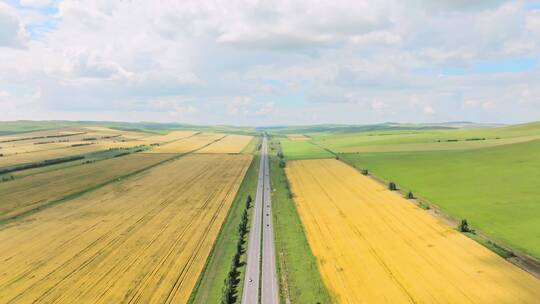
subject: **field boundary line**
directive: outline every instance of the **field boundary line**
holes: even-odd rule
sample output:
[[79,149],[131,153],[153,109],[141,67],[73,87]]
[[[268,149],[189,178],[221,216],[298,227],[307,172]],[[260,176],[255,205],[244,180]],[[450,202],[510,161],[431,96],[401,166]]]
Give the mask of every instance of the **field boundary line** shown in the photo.
[[128,174],[118,176],[101,183],[88,188],[83,189],[79,191],[72,193],[64,197],[49,202],[45,204],[22,213],[5,219],[0,220],[0,227],[7,224],[18,220],[48,208],[56,205],[79,197],[87,193],[98,189],[112,183],[123,180],[132,176],[153,168],[162,164],[166,162],[176,160],[180,158],[193,153],[226,137],[226,135],[206,145],[190,151],[189,152],[174,154],[176,153],[162,153],[165,154],[171,154],[171,157],[159,162],[132,172]]
[[[464,232],[463,234],[507,261],[515,265],[540,280],[540,261],[537,259],[505,243],[505,242],[489,236],[472,225],[475,231],[475,235],[478,236],[478,239],[472,237]],[[425,211],[455,229],[457,226],[460,220],[444,211],[435,204],[424,198],[415,195],[415,199],[407,199],[410,203],[414,204],[418,207],[419,204],[427,205],[430,209]],[[361,174],[360,169],[353,164],[348,162],[339,155],[348,153],[337,153],[329,149],[322,147],[311,141],[310,143],[323,149],[331,153],[337,157],[335,158],[353,168]],[[499,247],[515,256],[506,258],[492,248],[481,242],[480,239]],[[390,181],[378,176],[374,175],[370,172],[368,176],[380,184],[386,187]],[[400,189],[398,184],[397,192],[401,195],[405,197],[407,193],[404,190]]]
[[0,220],[0,229],[7,224],[21,219],[46,209],[54,206],[74,199],[112,183],[124,180],[128,178],[160,165],[166,162],[176,160],[187,155],[192,152],[187,152],[187,153],[175,155],[171,156],[171,157],[151,165],[142,168],[127,174],[118,176],[101,183],[88,188],[83,189],[56,200],[51,201],[45,204],[17,215],[4,219]]
[[[504,242],[487,235],[482,231],[472,225],[469,225],[475,229],[473,229],[478,239],[474,238],[467,234],[460,232],[480,245],[486,248],[505,260],[535,277],[535,278],[540,279],[540,261],[535,258],[516,249],[508,245]],[[413,199],[406,199],[407,191],[399,188],[397,184],[397,190],[392,192],[397,192],[400,196],[404,197],[407,201],[421,209],[418,205],[421,204],[427,205],[431,210],[424,210],[424,211],[454,229],[458,226],[460,220],[444,211],[435,204],[420,196],[415,195]],[[493,243],[493,245],[498,246],[515,256],[506,258],[492,248],[481,242],[480,243],[479,239],[484,241]],[[370,172],[367,176],[381,185],[387,188],[389,181]],[[361,174],[360,169],[353,164],[348,162],[336,154],[338,160],[349,166]]]

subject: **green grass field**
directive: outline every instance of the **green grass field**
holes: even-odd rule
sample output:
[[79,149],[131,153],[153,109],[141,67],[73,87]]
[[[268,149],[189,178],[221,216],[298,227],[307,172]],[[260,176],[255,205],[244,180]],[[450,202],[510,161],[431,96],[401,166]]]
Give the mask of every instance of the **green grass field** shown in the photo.
[[454,217],[468,219],[470,224],[478,228],[493,238],[540,259],[540,224],[538,215],[540,214],[540,188],[537,183],[540,179],[540,140],[522,143],[474,150],[414,152],[341,154],[343,160],[359,168],[368,168],[374,175],[396,182],[401,189],[413,191],[417,195],[426,199]]
[[[259,165],[259,155],[254,157],[241,185],[216,241],[212,252],[208,259],[207,264],[196,287],[193,292],[190,303],[221,303],[222,295],[222,289],[224,286],[224,282],[230,269],[235,252],[238,239],[238,229],[245,206],[246,198],[250,195],[255,198]],[[245,269],[246,256],[245,251],[241,258],[241,262],[244,266],[239,269],[240,273],[237,291],[237,299],[241,296],[243,284],[243,273]],[[252,212],[248,212],[251,221]]]
[[308,141],[294,141],[287,139],[280,139],[281,144],[285,157],[290,160],[297,159],[320,158],[330,158],[334,157],[334,155],[318,146],[313,144]]
[[276,253],[280,286],[281,303],[287,303],[284,299],[288,296],[290,303],[331,303],[328,292],[323,284],[316,264],[316,260],[311,251],[293,201],[289,196],[287,180],[283,169],[279,167],[279,158],[274,154],[278,151],[277,147],[271,151],[270,162],[270,175],[272,190],[273,215]]
[[313,139],[314,144],[338,153],[371,152],[421,151],[473,149],[504,145],[540,139],[540,123],[535,123],[526,124],[506,127],[492,128],[443,129],[428,129],[356,132],[330,133],[317,133],[309,134]]

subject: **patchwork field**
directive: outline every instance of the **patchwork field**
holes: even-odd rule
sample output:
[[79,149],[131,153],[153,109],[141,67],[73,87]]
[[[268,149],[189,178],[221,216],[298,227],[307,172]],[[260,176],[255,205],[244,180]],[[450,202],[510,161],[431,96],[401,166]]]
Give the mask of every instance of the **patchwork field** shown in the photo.
[[243,151],[245,147],[249,144],[253,137],[252,136],[238,135],[227,135],[222,139],[202,149],[197,151],[197,153],[239,153]]
[[344,132],[322,132],[309,134],[313,139],[313,143],[337,153],[376,152],[419,151],[450,150],[474,149],[519,143],[540,139],[540,123],[535,123],[504,127],[492,128],[437,129],[417,129],[382,131]]
[[225,134],[209,133],[201,133],[196,135],[182,139],[178,140],[159,146],[147,151],[149,153],[182,153],[191,152],[195,150],[200,149],[204,147],[222,139],[226,136]]
[[373,174],[395,182],[404,190],[409,190],[435,204],[446,212],[459,219],[464,217],[473,225],[492,237],[540,259],[540,225],[538,219],[540,190],[537,182],[540,178],[540,140],[525,143],[475,150],[426,152],[378,153],[344,154],[340,155],[343,160],[359,168],[368,168]]
[[309,244],[318,261],[318,266],[324,281],[338,303],[373,303],[377,302],[400,303],[534,303],[540,302],[540,281],[458,232],[442,223],[424,211],[367,177],[361,175],[354,169],[336,160],[307,160],[288,162],[286,170],[298,211],[306,232]]
[[54,138],[58,138],[72,136],[86,133],[86,131],[84,130],[73,128],[74,129],[66,128],[57,129],[42,131],[29,132],[11,135],[0,136],[0,143],[14,142],[28,140],[39,139]]
[[19,303],[40,302],[91,303],[186,303],[204,264],[251,159],[249,155],[206,155],[189,155],[161,165],[120,182],[111,184],[86,194],[67,203],[52,207],[21,221],[14,222],[0,227],[0,302]]
[[138,153],[120,157],[114,158],[101,161],[33,175],[22,178],[18,178],[10,182],[0,183],[0,221],[10,218],[40,207],[52,201],[58,200],[77,192],[94,187],[117,177],[129,174],[161,162],[174,156],[170,154],[142,154]]
[[74,128],[73,131],[67,131],[63,129],[29,133],[17,135],[15,141],[10,141],[9,136],[3,136],[4,142],[0,143],[0,168],[2,168],[24,164],[59,158],[79,155],[112,149],[125,148],[132,148],[138,146],[152,143],[141,139],[149,135],[145,133],[129,132],[120,131],[107,128],[88,127],[90,128]]

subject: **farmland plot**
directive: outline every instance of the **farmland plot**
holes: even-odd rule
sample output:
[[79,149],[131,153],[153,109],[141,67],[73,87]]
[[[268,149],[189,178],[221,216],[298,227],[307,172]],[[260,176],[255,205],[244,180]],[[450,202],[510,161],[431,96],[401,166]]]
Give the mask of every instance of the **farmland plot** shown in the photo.
[[250,155],[191,155],[167,163],[121,182],[106,186],[72,201],[46,210],[25,221],[18,221],[0,228],[0,302],[21,303],[49,303],[53,302],[80,303],[186,303],[207,258],[222,223],[251,160]]
[[139,153],[92,163],[29,176],[0,184],[0,221],[16,216],[44,205],[49,202],[61,199],[69,195],[98,185],[118,176],[123,176],[173,157],[175,155],[169,154],[141,154]]
[[226,136],[225,134],[207,133],[202,133],[194,136],[189,137],[177,140],[167,144],[154,148],[147,152],[152,153],[185,153],[193,151],[202,148],[215,142],[219,140]]
[[48,131],[30,133],[24,136],[19,136],[25,140],[8,141],[0,143],[0,168],[2,168],[52,159],[79,155],[111,149],[122,148],[131,148],[150,143],[134,138],[138,136],[149,136],[146,134],[140,134],[132,132],[121,133],[120,131],[104,128],[98,130],[79,128],[70,133],[61,129]]
[[60,129],[41,131],[28,132],[14,135],[10,135],[0,136],[0,143],[13,142],[22,141],[26,141],[34,139],[55,138],[59,138],[71,136],[86,132],[77,128],[62,128]]
[[287,137],[290,140],[296,141],[296,140],[300,141],[305,140],[310,140],[310,138],[302,134],[288,134]]
[[164,135],[154,135],[142,138],[143,141],[149,143],[165,143],[174,141],[195,135],[198,132],[192,131],[172,131]]
[[199,153],[238,153],[242,152],[245,147],[251,142],[252,136],[238,135],[228,135],[220,140],[196,152]]
[[336,160],[307,160],[288,162],[286,169],[298,211],[305,229],[310,246],[317,259],[323,280],[339,303],[540,303],[540,281],[470,239],[444,224],[427,213],[371,179],[361,175],[354,169]]

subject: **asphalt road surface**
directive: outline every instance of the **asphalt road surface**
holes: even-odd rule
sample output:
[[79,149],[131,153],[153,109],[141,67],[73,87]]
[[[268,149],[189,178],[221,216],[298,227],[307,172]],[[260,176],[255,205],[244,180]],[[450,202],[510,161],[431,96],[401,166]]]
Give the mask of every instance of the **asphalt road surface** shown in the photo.
[[267,149],[267,138],[263,137],[261,152],[260,165],[257,190],[253,209],[254,214],[251,227],[247,255],[247,261],[243,292],[242,297],[242,303],[247,304],[259,304],[259,290],[260,292],[260,303],[265,304],[276,304],[279,302],[275,258],[271,205],[271,195]]

